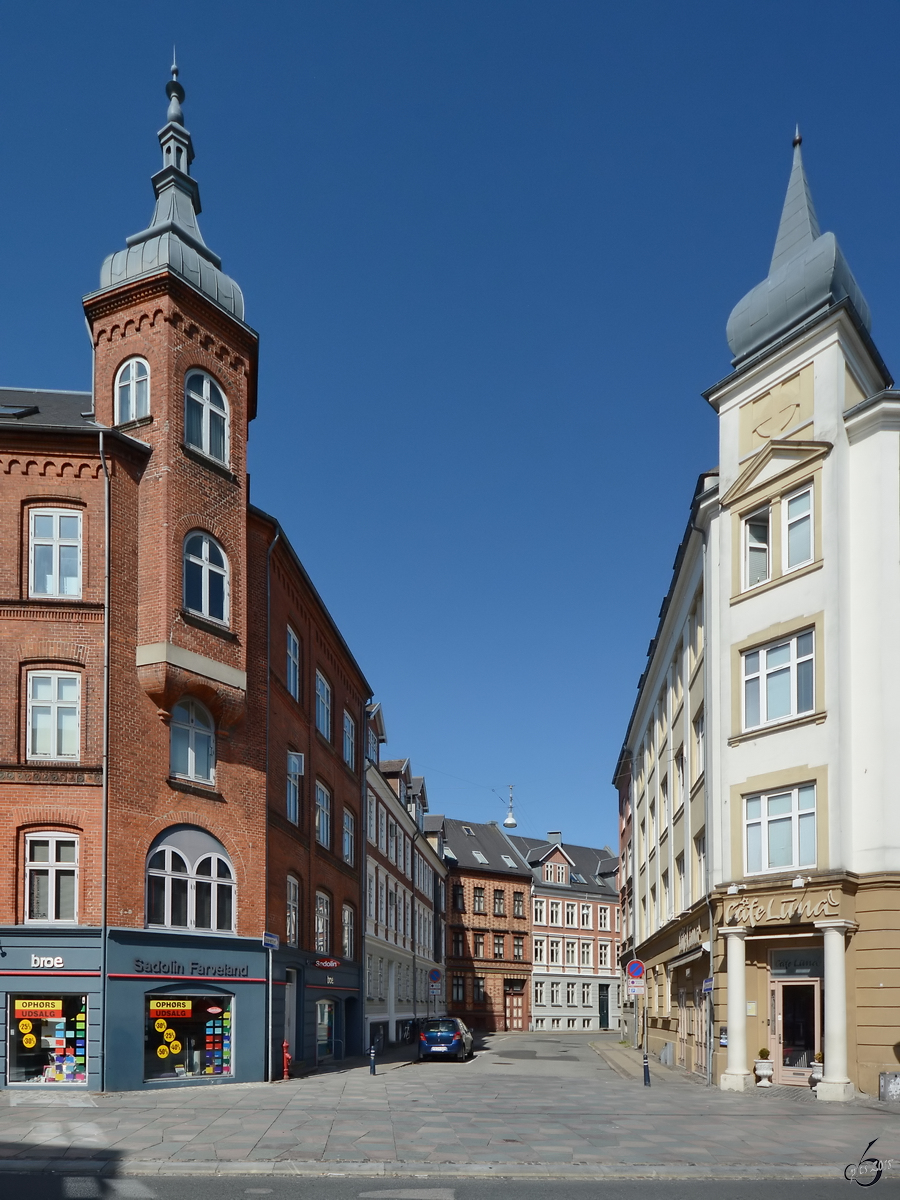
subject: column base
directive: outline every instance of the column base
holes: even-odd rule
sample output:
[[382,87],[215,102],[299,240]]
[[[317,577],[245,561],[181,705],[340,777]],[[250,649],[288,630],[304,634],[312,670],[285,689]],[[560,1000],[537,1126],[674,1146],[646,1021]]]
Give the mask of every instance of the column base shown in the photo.
[[749,1072],[738,1073],[736,1072],[725,1072],[720,1076],[719,1085],[720,1090],[740,1092],[751,1090],[755,1085],[756,1081],[754,1075]]
[[848,1081],[840,1082],[827,1081],[823,1079],[818,1084],[815,1090],[817,1100],[831,1102],[847,1102],[853,1099],[855,1092],[853,1084]]

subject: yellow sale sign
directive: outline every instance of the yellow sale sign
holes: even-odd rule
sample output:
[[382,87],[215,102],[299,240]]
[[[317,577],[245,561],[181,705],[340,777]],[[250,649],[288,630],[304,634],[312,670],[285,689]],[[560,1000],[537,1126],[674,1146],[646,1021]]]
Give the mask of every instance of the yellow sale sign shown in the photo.
[[151,1019],[162,1017],[190,1017],[192,1013],[192,1000],[167,997],[153,999],[149,1001]]
[[14,1010],[16,1018],[61,1018],[63,1014],[63,1008],[62,999],[21,998],[15,1000],[15,1006]]

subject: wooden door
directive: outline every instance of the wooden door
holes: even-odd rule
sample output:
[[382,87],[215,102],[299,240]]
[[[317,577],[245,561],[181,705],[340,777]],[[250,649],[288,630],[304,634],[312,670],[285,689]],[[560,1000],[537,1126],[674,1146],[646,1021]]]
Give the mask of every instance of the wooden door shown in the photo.
[[523,1007],[524,992],[507,992],[505,997],[506,1005],[506,1030],[520,1030],[524,1029],[523,1016]]

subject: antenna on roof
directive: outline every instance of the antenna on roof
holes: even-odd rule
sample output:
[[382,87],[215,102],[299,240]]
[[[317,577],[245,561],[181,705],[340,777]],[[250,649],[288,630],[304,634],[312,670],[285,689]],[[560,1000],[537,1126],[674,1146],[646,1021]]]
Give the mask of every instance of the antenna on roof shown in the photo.
[[504,828],[511,829],[517,827],[517,823],[513,809],[513,791],[514,785],[509,785],[509,801],[508,812],[503,824]]

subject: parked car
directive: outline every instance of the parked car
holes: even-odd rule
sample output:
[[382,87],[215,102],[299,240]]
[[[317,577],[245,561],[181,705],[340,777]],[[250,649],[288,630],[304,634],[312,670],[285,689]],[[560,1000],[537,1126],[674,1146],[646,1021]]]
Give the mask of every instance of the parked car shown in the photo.
[[456,1018],[425,1019],[421,1024],[419,1036],[419,1060],[435,1057],[465,1059],[473,1054],[473,1034],[463,1022]]

